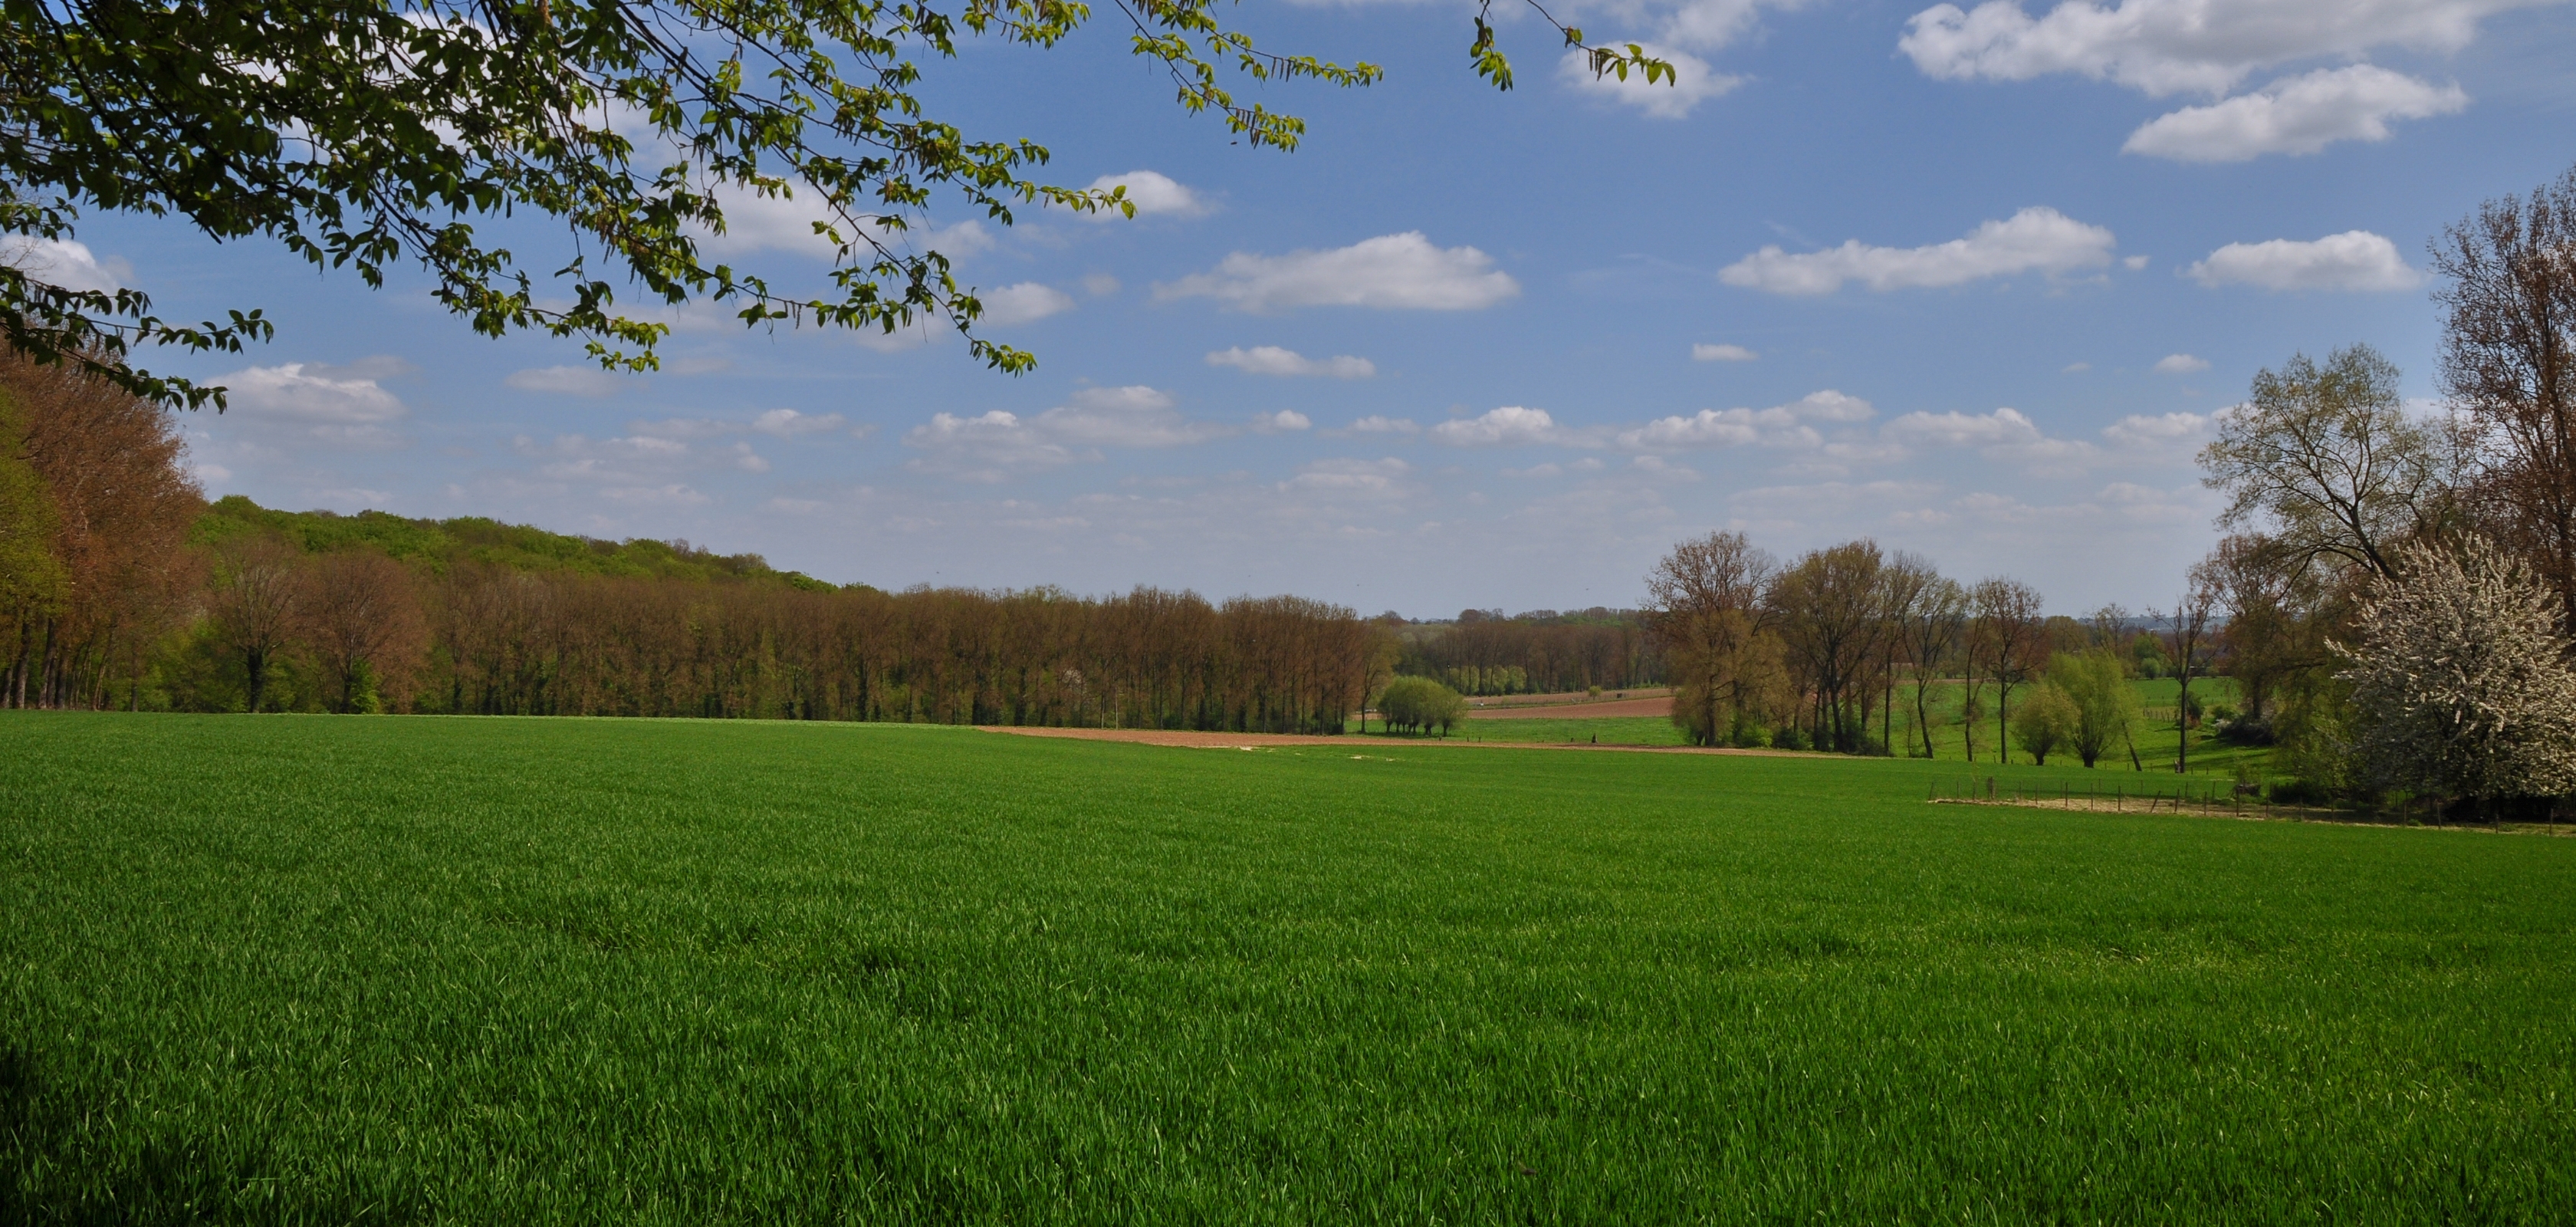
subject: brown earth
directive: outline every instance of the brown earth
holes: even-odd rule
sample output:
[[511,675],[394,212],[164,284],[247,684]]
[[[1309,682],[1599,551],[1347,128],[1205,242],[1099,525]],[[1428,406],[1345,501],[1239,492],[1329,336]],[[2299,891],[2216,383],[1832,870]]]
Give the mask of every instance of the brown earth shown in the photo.
[[1544,705],[1524,705],[1470,709],[1470,718],[1479,720],[1547,718],[1554,719],[1582,719],[1624,717],[1669,717],[1673,700],[1669,695],[1654,697]]
[[1418,738],[1400,739],[1348,736],[1291,735],[1180,730],[1110,729],[1018,726],[977,726],[979,731],[1037,737],[1134,743],[1175,747],[1253,750],[1298,746],[1328,746],[1355,750],[1379,749],[1456,748],[1542,750],[1586,750],[1651,753],[1748,756],[1791,756],[1794,752],[1762,749],[1497,742],[1472,742],[1461,739]]

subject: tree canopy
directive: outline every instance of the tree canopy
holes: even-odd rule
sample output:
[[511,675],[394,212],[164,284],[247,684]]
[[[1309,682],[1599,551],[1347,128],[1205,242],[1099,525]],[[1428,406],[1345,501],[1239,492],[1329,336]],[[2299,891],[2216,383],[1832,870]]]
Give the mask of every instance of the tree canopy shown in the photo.
[[[159,318],[142,291],[75,288],[48,282],[43,252],[71,238],[85,210],[182,218],[214,241],[271,239],[322,268],[351,270],[372,287],[405,261],[430,273],[437,301],[489,336],[530,329],[585,341],[591,357],[610,368],[649,369],[666,327],[652,311],[698,299],[724,304],[747,326],[808,323],[890,332],[941,319],[967,335],[974,356],[1002,372],[1030,370],[1031,354],[972,335],[983,305],[912,232],[933,208],[974,210],[1006,225],[1023,205],[1131,211],[1122,191],[1069,188],[1040,179],[1048,148],[1029,139],[985,139],[926,113],[924,69],[975,37],[1051,48],[1091,21],[1092,6],[1067,0],[751,0],[142,0],[0,0],[0,234],[16,240],[0,267],[0,339],[45,363],[69,362],[155,400],[222,406],[222,389],[129,366],[137,346],[234,351],[273,332],[256,307],[192,325]],[[1226,82],[1308,79],[1350,88],[1377,81],[1377,66],[1268,52],[1218,18],[1218,0],[1115,0],[1134,53],[1171,77],[1179,106],[1213,115],[1253,146],[1293,150],[1305,130],[1299,118],[1236,99]],[[812,201],[837,258],[823,285],[792,287],[705,256],[702,240],[725,232],[728,206],[779,196]],[[476,227],[521,212],[558,219],[570,250],[532,266]],[[1672,82],[1672,68],[1637,46],[1588,48],[1579,30],[1548,20],[1569,45],[1589,50],[1593,71]],[[1469,56],[1477,74],[1508,90],[1511,68],[1481,7]]]

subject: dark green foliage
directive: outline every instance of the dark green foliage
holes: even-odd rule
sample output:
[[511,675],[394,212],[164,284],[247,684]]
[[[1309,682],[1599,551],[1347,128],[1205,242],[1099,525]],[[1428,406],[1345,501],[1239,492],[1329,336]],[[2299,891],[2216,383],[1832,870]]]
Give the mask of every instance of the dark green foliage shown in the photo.
[[327,511],[288,512],[261,507],[246,497],[234,494],[214,502],[192,531],[194,542],[208,544],[262,531],[282,537],[309,554],[364,543],[398,559],[419,562],[438,574],[465,560],[523,570],[701,581],[752,580],[782,583],[805,590],[834,591],[836,586],[793,572],[776,571],[758,554],[721,555],[680,543],[637,538],[618,542],[553,533],[533,526],[504,524],[484,517],[462,517],[446,520],[412,519],[372,510],[346,516]]
[[[0,732],[0,1220],[14,1222],[1302,1222],[2557,1222],[2576,1199],[2576,1051],[2568,1041],[2576,840],[1923,804],[1958,764],[1497,750],[1365,742],[1254,754],[1045,741],[927,728],[586,720],[134,717],[2,712]],[[1984,767],[2012,784],[2084,780],[2084,772]]]

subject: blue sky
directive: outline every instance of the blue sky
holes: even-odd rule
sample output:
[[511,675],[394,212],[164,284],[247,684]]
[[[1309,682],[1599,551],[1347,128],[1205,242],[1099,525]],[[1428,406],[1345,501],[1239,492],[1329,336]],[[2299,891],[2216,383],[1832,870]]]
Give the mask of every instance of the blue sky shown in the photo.
[[[953,338],[885,345],[817,331],[748,332],[711,314],[682,316],[655,377],[598,373],[571,342],[476,337],[405,278],[376,293],[254,244],[217,248],[182,226],[110,215],[86,219],[64,273],[140,286],[173,318],[259,305],[277,320],[276,340],[250,354],[163,364],[233,386],[234,408],[185,423],[205,487],[283,507],[493,517],[604,537],[677,537],[843,582],[1300,594],[1406,615],[1636,604],[1644,571],[1679,537],[1737,527],[1782,556],[1862,535],[1923,554],[1960,579],[2011,573],[2040,587],[2054,612],[2163,603],[2215,534],[2191,454],[2257,369],[2360,340],[2383,349],[2429,402],[2438,322],[2424,243],[2487,197],[2527,190],[2576,162],[2576,7],[2481,0],[2138,0],[2099,5],[1634,0],[1557,8],[1596,39],[1639,39],[1676,58],[1687,89],[1607,89],[1562,69],[1543,25],[1513,12],[1501,24],[1520,87],[1498,95],[1467,70],[1470,7],[1446,3],[1255,4],[1232,12],[1269,47],[1382,64],[1384,84],[1350,92],[1301,84],[1244,91],[1310,121],[1298,152],[1256,151],[1171,105],[1171,86],[1102,20],[1053,52],[981,44],[929,71],[933,110],[977,135],[1048,144],[1055,183],[1125,176],[1141,215],[1107,222],[1032,211],[1008,229],[960,212],[925,223],[1001,317],[988,333],[1039,355],[1027,377],[988,373]],[[729,255],[785,281],[820,286],[824,271],[791,208],[736,219]],[[494,229],[542,270],[561,236],[517,221]]]

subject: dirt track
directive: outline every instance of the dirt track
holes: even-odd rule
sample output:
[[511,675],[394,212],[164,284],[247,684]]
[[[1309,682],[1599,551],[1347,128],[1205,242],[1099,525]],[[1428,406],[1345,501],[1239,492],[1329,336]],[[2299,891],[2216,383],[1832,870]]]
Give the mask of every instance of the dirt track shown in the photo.
[[1739,756],[1796,756],[1785,750],[1507,742],[1472,742],[1457,738],[1390,739],[1373,737],[1294,735],[1167,730],[997,726],[977,726],[979,731],[1065,739],[1124,742],[1187,748],[1256,749],[1296,746],[1328,746],[1356,751],[1428,748],[1459,748],[1591,751]]

